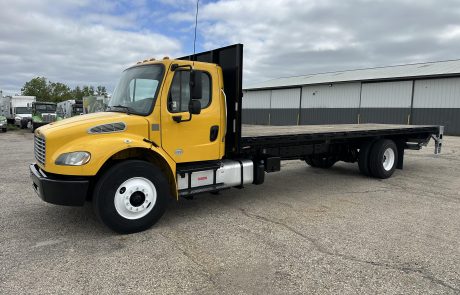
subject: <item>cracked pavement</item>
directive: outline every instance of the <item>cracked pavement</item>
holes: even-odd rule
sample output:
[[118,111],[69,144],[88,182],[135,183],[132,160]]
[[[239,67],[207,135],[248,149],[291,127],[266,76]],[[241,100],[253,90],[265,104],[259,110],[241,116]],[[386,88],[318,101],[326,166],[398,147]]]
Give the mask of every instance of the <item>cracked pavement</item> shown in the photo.
[[444,137],[443,154],[434,157],[432,143],[421,151],[407,151],[404,169],[385,181],[360,176],[356,164],[340,163],[328,170],[314,169],[299,161],[282,162],[282,172],[267,174],[264,185],[222,191],[219,195],[203,194],[192,200],[172,201],[166,214],[151,230],[131,235],[116,235],[97,221],[89,204],[83,208],[61,207],[44,203],[34,194],[28,174],[28,164],[32,162],[32,134],[23,132],[0,134],[0,251],[0,294],[102,293],[171,294],[346,294],[367,293],[390,294],[460,294],[460,137]]

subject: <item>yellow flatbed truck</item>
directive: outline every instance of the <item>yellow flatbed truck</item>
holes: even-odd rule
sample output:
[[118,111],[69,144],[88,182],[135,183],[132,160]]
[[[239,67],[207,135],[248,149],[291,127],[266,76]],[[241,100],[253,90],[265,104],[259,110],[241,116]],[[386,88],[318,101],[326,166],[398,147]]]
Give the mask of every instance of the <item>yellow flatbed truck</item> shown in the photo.
[[29,166],[34,189],[42,200],[58,205],[81,206],[87,201],[91,201],[98,217],[110,228],[121,233],[139,232],[150,227],[163,215],[168,200],[235,187],[240,188],[249,184],[263,184],[265,173],[279,171],[281,160],[299,159],[316,168],[328,168],[338,161],[357,162],[362,173],[369,176],[383,179],[391,176],[396,168],[403,169],[404,149],[421,149],[432,137],[435,141],[435,153],[440,153],[443,131],[442,126],[381,125],[376,124],[311,126],[241,126],[243,44],[238,44],[177,59],[145,60],[125,70],[111,99],[107,111],[70,118],[38,128],[34,137],[35,164]]

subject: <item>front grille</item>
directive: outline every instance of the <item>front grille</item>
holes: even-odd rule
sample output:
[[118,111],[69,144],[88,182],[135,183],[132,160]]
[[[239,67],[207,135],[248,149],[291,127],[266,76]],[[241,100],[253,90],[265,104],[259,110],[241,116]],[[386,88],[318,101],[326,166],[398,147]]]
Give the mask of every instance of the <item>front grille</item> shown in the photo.
[[43,165],[45,165],[46,155],[46,143],[44,138],[41,138],[37,136],[35,136],[34,143],[34,151],[35,157],[38,162]]
[[52,122],[56,121],[56,115],[52,114],[46,114],[42,115],[42,120],[45,122]]

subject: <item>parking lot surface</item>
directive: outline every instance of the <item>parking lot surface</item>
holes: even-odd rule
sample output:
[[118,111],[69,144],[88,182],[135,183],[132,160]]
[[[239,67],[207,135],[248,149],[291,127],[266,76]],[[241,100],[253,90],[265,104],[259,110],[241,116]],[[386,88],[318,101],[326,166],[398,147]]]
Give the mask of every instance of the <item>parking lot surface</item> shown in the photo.
[[205,194],[190,200],[172,201],[166,214],[152,229],[136,234],[119,236],[97,221],[89,203],[83,208],[57,206],[45,203],[36,196],[29,179],[28,164],[33,162],[33,134],[17,131],[0,134],[0,294],[34,293],[39,294],[57,293],[74,294],[88,293],[209,294],[298,294],[313,293],[336,294],[376,293],[383,294],[460,294],[460,138],[445,137],[443,154],[434,156],[432,143],[421,151],[407,151],[404,170],[397,170],[392,178],[385,180],[372,179],[360,175],[356,164],[339,163],[329,170],[312,169],[300,161],[283,162],[281,172],[266,175],[266,182],[262,185],[224,191],[217,195]]

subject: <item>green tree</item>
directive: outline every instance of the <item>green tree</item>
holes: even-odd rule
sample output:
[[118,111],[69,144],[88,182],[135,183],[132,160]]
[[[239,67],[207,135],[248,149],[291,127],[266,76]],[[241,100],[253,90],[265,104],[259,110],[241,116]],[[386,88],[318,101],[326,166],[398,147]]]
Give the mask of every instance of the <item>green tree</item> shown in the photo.
[[25,83],[21,90],[22,95],[26,95],[35,96],[38,101],[46,101],[59,102],[71,99],[77,99],[81,100],[84,96],[93,96],[95,95],[108,97],[107,91],[106,87],[101,85],[97,86],[96,91],[93,86],[87,85],[81,86],[83,87],[77,86],[71,90],[66,84],[59,82],[53,82],[49,81],[44,77],[36,77]]
[[50,90],[48,86],[47,79],[44,77],[36,77],[25,83],[21,90],[22,95],[31,96],[35,96],[38,101],[48,101],[50,98]]
[[84,85],[82,89],[83,95],[84,96],[93,96],[95,95],[95,91],[93,86],[89,86],[85,85],[85,87]]
[[72,94],[70,88],[66,85],[62,83],[58,82],[49,82],[48,86],[49,88],[50,96],[50,100],[54,102],[59,102],[67,100],[72,99]]
[[107,91],[105,86],[98,85],[96,89],[96,93],[98,96],[102,96],[107,97],[108,95]]
[[72,91],[72,97],[76,99],[80,100],[82,99],[84,95],[80,87],[81,86],[76,86]]

